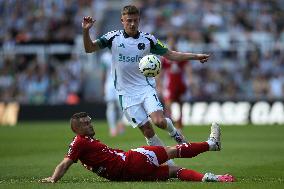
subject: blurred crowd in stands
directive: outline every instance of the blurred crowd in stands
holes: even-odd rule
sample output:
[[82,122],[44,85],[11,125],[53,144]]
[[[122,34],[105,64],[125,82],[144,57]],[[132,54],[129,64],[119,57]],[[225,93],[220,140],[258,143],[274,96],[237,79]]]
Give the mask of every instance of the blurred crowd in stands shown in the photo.
[[81,21],[83,16],[88,15],[101,19],[104,8],[107,4],[107,2],[98,0],[94,1],[90,0],[49,0],[45,1],[39,0],[0,0],[0,20],[1,26],[0,30],[1,34],[0,39],[1,43],[9,41],[13,43],[27,43],[31,42],[36,43],[48,43],[65,42],[72,43],[77,34],[81,34]]
[[69,60],[63,61],[59,61],[56,59],[51,59],[49,64],[38,62],[36,57],[19,56],[15,57],[5,57],[3,65],[1,65],[0,78],[0,101],[14,101],[16,100],[24,104],[75,104],[79,103],[82,95],[82,89],[84,86],[84,75],[82,71],[82,64],[74,53]]
[[[283,100],[284,90],[284,0],[278,0],[148,0],[125,1],[105,0],[50,0],[46,1],[38,0],[0,0],[0,42],[1,46],[0,71],[0,101],[12,101],[16,100],[22,103],[41,104],[60,104],[64,103],[75,104],[81,101],[86,101],[84,91],[87,82],[84,71],[84,63],[78,55],[70,52],[70,56],[62,60],[55,57],[49,57],[46,61],[42,62],[36,57],[29,55],[13,55],[13,46],[20,44],[44,44],[63,43],[74,44],[74,40],[81,35],[81,21],[83,16],[92,15],[97,21],[95,26],[98,37],[102,33],[106,19],[117,19],[108,17],[108,11],[117,9],[118,15],[122,6],[132,2],[142,10],[140,30],[151,33],[166,43],[168,36],[173,35],[177,40],[177,48],[181,51],[206,52],[212,55],[210,61],[203,65],[191,61],[193,72],[193,81],[188,87],[188,93],[187,100]],[[115,26],[107,28],[120,29]],[[94,74],[100,70],[94,70]],[[120,2],[118,7],[116,2]]]

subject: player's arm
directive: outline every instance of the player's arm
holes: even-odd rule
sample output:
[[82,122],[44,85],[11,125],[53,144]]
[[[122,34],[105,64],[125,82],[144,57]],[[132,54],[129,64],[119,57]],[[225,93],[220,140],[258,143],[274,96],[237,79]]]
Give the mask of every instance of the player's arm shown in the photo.
[[71,165],[74,163],[73,160],[72,160],[68,158],[64,158],[56,167],[52,176],[50,177],[45,178],[40,181],[43,183],[54,183],[56,182],[63,177],[63,176]]
[[210,55],[206,54],[202,54],[188,53],[180,52],[176,51],[168,50],[163,56],[166,58],[170,60],[177,61],[181,61],[194,60],[198,60],[202,63],[206,62],[209,58]]
[[202,54],[188,53],[181,52],[170,50],[161,42],[160,41],[153,38],[152,39],[148,38],[150,40],[151,48],[150,52],[154,54],[157,54],[162,56],[169,60],[181,62],[180,61],[194,60],[198,60],[202,63],[206,62],[208,59],[210,55],[206,54]]
[[100,49],[99,45],[97,41],[92,41],[91,36],[90,38],[89,30],[93,25],[95,21],[95,20],[91,19],[93,18],[89,16],[83,18],[82,26],[83,30],[83,41],[86,54],[87,53],[91,53],[96,51]]

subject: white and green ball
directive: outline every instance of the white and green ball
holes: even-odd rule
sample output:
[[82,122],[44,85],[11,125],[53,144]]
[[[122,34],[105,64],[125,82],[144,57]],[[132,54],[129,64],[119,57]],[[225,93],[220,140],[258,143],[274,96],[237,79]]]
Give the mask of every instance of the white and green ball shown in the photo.
[[157,76],[160,72],[162,65],[161,67],[161,63],[159,59],[159,58],[154,55],[146,55],[140,60],[139,65],[139,69],[142,74],[147,77],[153,77]]

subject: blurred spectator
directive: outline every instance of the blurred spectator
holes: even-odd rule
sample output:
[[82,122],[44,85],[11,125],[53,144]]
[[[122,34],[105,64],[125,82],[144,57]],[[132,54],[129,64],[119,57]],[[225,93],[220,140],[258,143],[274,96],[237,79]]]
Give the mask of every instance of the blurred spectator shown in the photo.
[[122,109],[120,105],[118,95],[115,88],[113,80],[111,65],[112,65],[112,55],[109,51],[105,51],[101,56],[100,59],[100,63],[103,68],[104,71],[102,76],[103,88],[101,91],[103,92],[104,99],[106,104],[106,116],[108,124],[109,130],[109,134],[111,137],[115,137],[119,134],[123,134],[125,130],[125,126],[123,122],[123,114]]
[[0,68],[0,97],[1,101],[11,101],[15,96],[15,77],[12,71],[13,71],[13,67],[11,67],[12,63],[11,65],[10,59],[6,59],[3,66],[1,67]]
[[270,78],[269,83],[270,94],[269,94],[271,99],[279,99],[283,98],[284,93],[283,88],[284,90],[284,76],[279,73],[276,74]]
[[[192,74],[191,63],[188,61],[172,61],[164,57],[161,58],[162,68],[161,72],[157,78],[158,92],[163,96],[161,96],[165,106],[165,112],[166,116],[171,117],[172,114],[171,109],[173,103],[177,103],[180,104],[183,100],[183,99],[187,92],[188,87],[192,82]],[[173,35],[169,35],[167,39],[170,49],[176,50],[176,37]],[[183,128],[182,121],[182,114],[179,120],[176,120],[175,126],[180,132]]]

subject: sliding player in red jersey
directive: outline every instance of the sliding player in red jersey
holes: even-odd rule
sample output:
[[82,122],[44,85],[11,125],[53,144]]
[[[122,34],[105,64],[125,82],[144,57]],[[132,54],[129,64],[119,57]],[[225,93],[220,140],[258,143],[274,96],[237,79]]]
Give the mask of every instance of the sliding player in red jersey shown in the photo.
[[168,165],[164,164],[167,160],[175,158],[191,158],[196,156],[201,153],[208,151],[221,151],[220,132],[219,124],[213,123],[211,127],[211,133],[209,139],[204,142],[179,144],[171,147],[155,146],[144,146],[126,151],[111,148],[101,142],[95,138],[95,132],[89,115],[84,112],[80,112],[73,115],[70,120],[71,128],[76,135],[70,145],[70,147],[64,159],[56,167],[52,176],[42,179],[41,182],[46,183],[54,183],[61,179],[71,165],[79,160],[80,160],[84,167],[100,176],[113,181],[153,181],[166,180],[170,178],[177,178],[181,180],[188,181],[219,182],[234,182],[234,177],[228,174],[222,175],[216,175],[212,173],[203,173],[173,165]]

